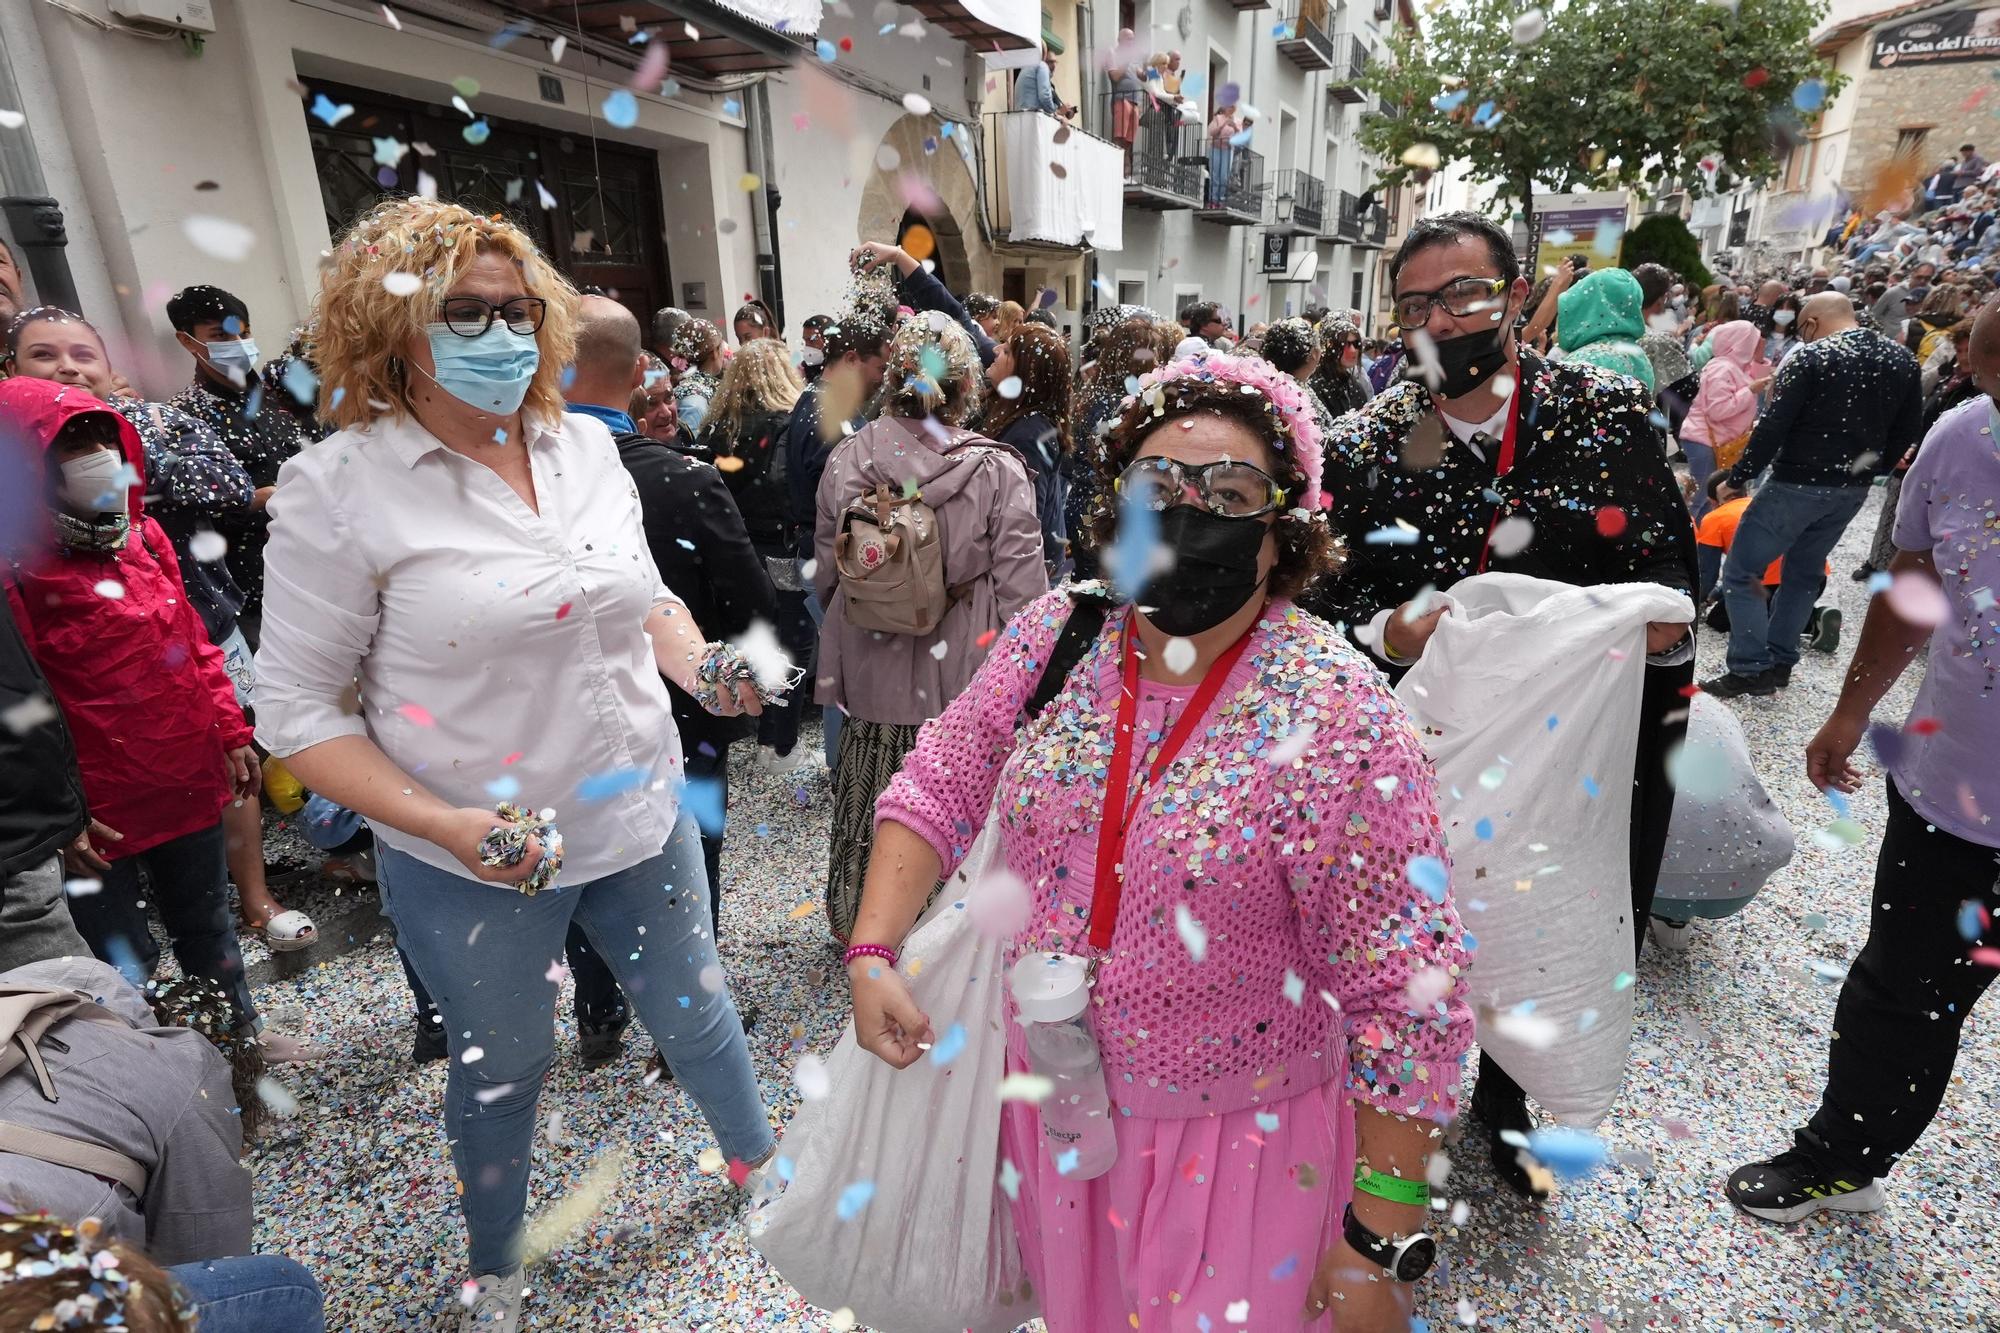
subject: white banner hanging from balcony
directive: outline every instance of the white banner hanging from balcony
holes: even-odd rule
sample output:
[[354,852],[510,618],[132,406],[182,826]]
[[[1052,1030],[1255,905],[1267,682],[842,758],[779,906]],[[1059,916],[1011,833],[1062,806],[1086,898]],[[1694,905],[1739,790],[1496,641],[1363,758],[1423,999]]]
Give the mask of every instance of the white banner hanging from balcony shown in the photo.
[[1054,116],[1033,112],[1014,112],[997,115],[1005,185],[1009,240],[1092,246],[1098,250],[1122,250],[1123,185],[1124,171],[1122,152],[1117,146],[1077,129],[1068,129],[1061,142],[1056,142],[1058,131],[1067,128]]
[[824,6],[817,0],[716,0],[720,6],[773,29],[797,36],[810,37],[817,34]]
[[1021,38],[1032,46],[1040,43],[1042,27],[1040,7],[1036,0],[959,0],[959,5],[971,16],[993,27]]

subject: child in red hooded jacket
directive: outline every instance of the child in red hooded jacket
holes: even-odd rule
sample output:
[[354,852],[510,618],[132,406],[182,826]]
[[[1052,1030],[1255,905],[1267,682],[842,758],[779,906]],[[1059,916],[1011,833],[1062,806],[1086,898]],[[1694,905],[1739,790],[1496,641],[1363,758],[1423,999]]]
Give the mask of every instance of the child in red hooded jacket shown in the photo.
[[[73,880],[69,906],[77,927],[97,955],[142,983],[151,977],[160,956],[148,923],[147,896],[156,902],[182,969],[221,984],[245,1027],[258,1025],[229,907],[221,813],[225,803],[258,791],[261,770],[223,662],[186,595],[172,545],[143,507],[143,448],[132,426],[87,390],[53,381],[19,377],[0,382],[0,431],[45,461],[41,478],[15,477],[5,484],[41,489],[47,501],[50,531],[9,535],[5,579],[15,618],[73,733],[90,813],[118,837],[93,840],[110,867],[95,888]],[[298,1058],[299,1043],[274,1033],[263,1037],[267,1061]],[[151,885],[148,895],[139,886],[142,867]]]

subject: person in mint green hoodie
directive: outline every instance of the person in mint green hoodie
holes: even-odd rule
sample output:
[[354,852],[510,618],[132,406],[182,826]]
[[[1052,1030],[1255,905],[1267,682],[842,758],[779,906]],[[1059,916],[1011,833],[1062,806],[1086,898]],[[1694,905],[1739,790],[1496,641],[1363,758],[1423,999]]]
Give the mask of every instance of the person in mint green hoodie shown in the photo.
[[1643,315],[1644,300],[1640,284],[1630,271],[1618,267],[1590,272],[1559,296],[1556,338],[1565,360],[1585,362],[1637,379],[1646,386],[1649,398],[1657,392],[1650,360],[1638,342],[1646,332]]

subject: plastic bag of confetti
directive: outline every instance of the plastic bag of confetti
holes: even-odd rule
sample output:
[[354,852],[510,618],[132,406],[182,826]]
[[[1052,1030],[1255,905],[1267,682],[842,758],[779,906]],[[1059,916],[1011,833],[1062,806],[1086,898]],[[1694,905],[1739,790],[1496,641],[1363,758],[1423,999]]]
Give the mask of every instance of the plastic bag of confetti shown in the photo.
[[1772,875],[1792,860],[1796,847],[1795,835],[1784,814],[1767,793],[1756,772],[1741,723],[1726,703],[1704,693],[1692,698],[1686,741],[1667,762],[1676,787],[1676,799],[1652,912],[1671,921],[1728,917],[1748,905]]
[[1451,605],[1417,663],[1397,686],[1437,770],[1452,865],[1452,889],[1461,917],[1479,943],[1470,977],[1480,1044],[1558,1121],[1587,1129],[1607,1114],[1619,1086],[1632,1026],[1634,952],[1628,847],[1631,788],[1649,621],[1689,622],[1693,605],[1684,594],[1657,584],[1569,585],[1515,574],[1491,573],[1460,581],[1444,597]]
[[787,1182],[782,1193],[752,1216],[752,1241],[785,1279],[816,1307],[851,1311],[859,1325],[889,1333],[1007,1333],[1038,1315],[1014,1235],[1008,1201],[997,1184],[1006,1035],[1001,939],[977,928],[967,899],[999,861],[997,821],[991,818],[968,856],[904,944],[901,967],[939,1039],[929,1054],[899,1071],[857,1045],[851,1022],[780,1141],[777,1174]]

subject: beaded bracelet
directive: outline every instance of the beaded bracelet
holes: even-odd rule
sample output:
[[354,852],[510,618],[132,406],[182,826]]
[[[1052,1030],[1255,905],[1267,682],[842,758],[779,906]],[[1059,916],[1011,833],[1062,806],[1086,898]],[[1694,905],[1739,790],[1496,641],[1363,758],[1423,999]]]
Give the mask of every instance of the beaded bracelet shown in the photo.
[[1373,1171],[1367,1165],[1357,1163],[1353,1184],[1355,1189],[1393,1203],[1421,1206],[1426,1206],[1431,1202],[1428,1181],[1406,1179]]
[[858,957],[874,957],[887,962],[893,969],[900,959],[897,951],[886,946],[875,944],[860,944],[848,948],[843,955],[843,966],[850,964]]

